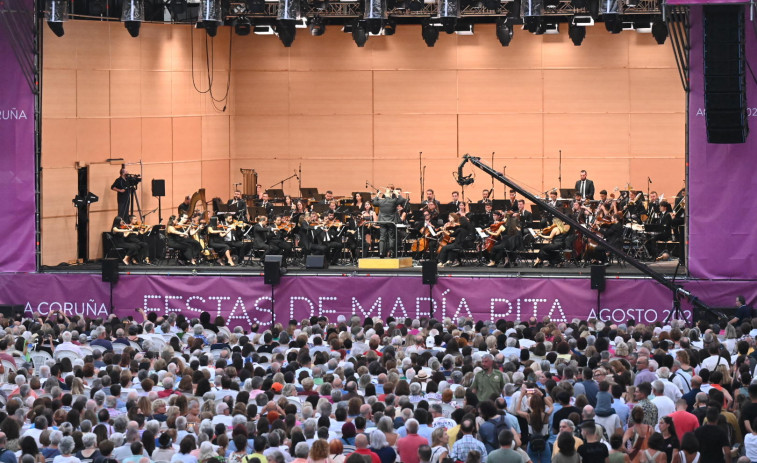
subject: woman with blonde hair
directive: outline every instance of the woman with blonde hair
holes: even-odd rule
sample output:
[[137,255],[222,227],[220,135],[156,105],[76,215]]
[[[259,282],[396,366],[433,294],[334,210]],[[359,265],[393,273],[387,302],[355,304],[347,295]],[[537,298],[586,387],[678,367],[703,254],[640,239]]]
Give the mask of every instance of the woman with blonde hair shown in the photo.
[[330,457],[330,449],[329,445],[327,441],[322,439],[318,439],[313,442],[310,450],[307,461],[309,463],[333,463]]
[[538,234],[547,244],[540,249],[538,256],[534,263],[533,267],[537,267],[543,262],[548,262],[553,266],[561,266],[561,252],[565,245],[565,239],[570,229],[570,225],[566,224],[556,216],[553,220],[553,224],[542,231],[548,231],[549,235]]
[[431,443],[431,457],[428,463],[441,463],[448,456],[449,450],[448,444],[449,440],[449,436],[446,429],[443,427],[436,427],[431,435],[432,440]]

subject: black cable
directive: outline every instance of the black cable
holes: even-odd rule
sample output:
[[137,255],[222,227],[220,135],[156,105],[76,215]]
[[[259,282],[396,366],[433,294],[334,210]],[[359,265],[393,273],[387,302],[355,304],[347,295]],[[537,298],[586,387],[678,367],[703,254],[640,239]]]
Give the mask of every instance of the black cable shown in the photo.
[[230,88],[231,73],[232,59],[232,40],[234,34],[230,33],[229,44],[228,56],[229,56],[227,84],[225,94],[221,99],[217,99],[213,96],[212,87],[211,85],[210,93],[212,102],[215,109],[219,109],[215,106],[215,102],[219,103],[224,102],[224,106],[221,110],[222,112],[225,111]]
[[[194,70],[194,41],[193,39],[194,35],[193,26],[190,25],[191,49],[191,61],[192,67],[191,71],[193,87],[197,92],[202,94],[210,91],[210,87],[206,90],[200,90],[197,86],[195,81]],[[206,45],[206,55],[207,53],[207,43]]]

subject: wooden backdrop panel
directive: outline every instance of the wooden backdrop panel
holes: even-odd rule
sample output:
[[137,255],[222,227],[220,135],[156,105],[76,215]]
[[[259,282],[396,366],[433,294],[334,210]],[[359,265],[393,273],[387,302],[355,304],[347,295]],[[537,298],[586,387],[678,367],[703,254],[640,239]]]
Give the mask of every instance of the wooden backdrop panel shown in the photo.
[[458,74],[458,88],[459,114],[483,114],[490,113],[494,114],[513,113],[541,113],[543,109],[543,89],[544,85],[543,72],[539,70],[460,70]]
[[629,95],[629,80],[628,71],[624,69],[560,69],[560,70],[544,70],[544,111],[548,113],[560,113],[564,114],[579,113],[628,113],[630,108]]
[[[306,159],[370,159],[372,155],[372,117],[368,115],[358,115],[348,116],[344,115],[328,116],[294,116],[290,116],[290,130],[289,134],[291,158],[295,159],[299,158]],[[334,161],[333,168],[339,168],[339,163]]]
[[[630,34],[619,34],[609,37],[603,27],[586,27],[586,36],[579,48],[574,45],[564,29],[558,36],[543,36],[544,43],[541,50],[544,68],[561,68],[566,69],[589,68],[622,68],[628,65],[628,38]],[[649,39],[654,41],[650,34]]]
[[141,89],[140,93],[141,99],[141,112],[143,116],[162,117],[171,116],[172,80],[172,73],[161,71],[141,71]]
[[494,25],[475,25],[475,34],[471,36],[458,36],[458,52],[457,56],[459,69],[538,69],[542,67],[542,40],[516,26],[513,37],[508,47],[502,47],[496,37]]
[[42,120],[42,131],[46,135],[42,137],[42,151],[44,154],[41,159],[42,167],[44,169],[60,167],[72,167],[76,161],[76,151],[77,135],[76,131],[77,119],[56,119],[50,118]]
[[229,117],[225,116],[202,116],[202,160],[223,159],[229,160]]
[[[163,224],[165,224],[168,217],[165,213],[166,210],[172,208],[173,202],[170,200],[174,197],[173,192],[173,167],[172,163],[145,164],[143,168],[143,180],[140,186],[140,203],[143,214],[158,208],[158,198],[152,196],[152,179],[161,179],[165,180],[165,196],[161,200],[161,207],[164,212],[163,214],[164,219]],[[156,224],[158,216],[157,211],[149,216],[145,222],[149,224]]]
[[[401,159],[417,157],[419,151],[423,152],[425,156],[435,159],[453,159],[457,157],[457,117],[453,115],[377,115],[374,119],[374,129],[373,154],[376,159]],[[435,137],[429,137],[428,133],[435,133]]]
[[112,157],[110,149],[110,119],[77,119],[76,129],[77,137],[77,160],[83,165],[95,162],[103,162],[107,159]]
[[[77,69],[110,69],[111,63],[111,51],[108,30],[96,22],[92,21],[77,21],[75,25],[71,21],[64,24],[65,35],[72,34],[75,42],[77,51],[75,65]],[[127,32],[122,27],[122,32]]]
[[52,266],[73,261],[77,258],[76,233],[76,218],[72,216],[64,217],[42,218],[40,222],[41,232],[41,263],[46,266],[48,265]]
[[191,71],[175,71],[171,73],[172,78],[171,87],[171,114],[175,116],[200,115],[203,113],[203,101],[205,96],[197,92],[192,81],[192,75]]
[[560,114],[544,114],[544,149],[545,157],[558,157],[558,153],[561,149],[563,157],[595,157],[603,160],[609,157],[628,156],[630,142],[629,137],[629,114],[572,114],[568,117]]
[[[92,259],[101,258],[103,255],[103,244],[102,233],[105,231],[110,231],[112,227],[114,218],[118,215],[115,211],[101,211],[97,212],[90,212],[89,237],[88,249],[90,258]],[[76,254],[76,245],[74,244],[73,249],[74,254]],[[76,243],[76,236],[73,237],[73,244]]]
[[140,117],[142,113],[141,103],[142,99],[141,94],[141,73],[132,71],[122,70],[111,70],[110,75],[111,88],[110,91],[110,105],[111,117]]
[[132,38],[120,23],[106,23],[110,26],[107,28],[111,49],[111,70],[124,70],[137,71],[141,70],[141,40],[138,38]]
[[134,156],[143,157],[143,143],[153,146],[155,141],[143,138],[143,120],[140,118],[112,118],[110,127],[111,131],[110,136],[110,158],[121,158],[127,156]]
[[458,39],[456,35],[449,35],[441,33],[434,47],[430,49],[422,38],[420,26],[402,26],[396,28],[396,33],[389,37],[371,37],[365,47],[370,47],[374,70],[453,70],[457,68],[458,51],[456,45]]
[[203,187],[206,189],[206,199],[209,201],[216,197],[220,197],[224,202],[231,196],[233,189],[230,180],[230,159],[203,161],[201,168],[201,178]]
[[630,160],[630,177],[634,187],[646,192],[647,182],[648,177],[652,180],[651,189],[656,191],[660,194],[664,193],[666,198],[674,196],[684,186],[685,170],[685,166],[679,159],[671,158],[635,158]]
[[539,114],[493,115],[474,115],[460,115],[458,119],[458,128],[459,150],[461,154],[468,153],[488,159],[492,151],[497,154],[520,157],[525,156],[541,156],[543,152],[543,116]]
[[631,98],[631,112],[675,112],[683,115],[685,111],[685,93],[682,88],[678,74],[668,69],[631,69],[629,87]]
[[46,70],[42,78],[42,84],[45,89],[43,101],[42,110],[46,117],[53,118],[75,118],[77,97],[76,69],[50,69]]
[[77,117],[81,118],[94,117],[106,117],[110,116],[110,75],[109,71],[103,70],[79,70],[77,73]]
[[368,71],[318,71],[314,72],[289,72],[289,114],[304,115],[333,115],[356,114],[372,114],[372,73]]
[[[234,86],[232,111],[234,115],[288,115],[290,110],[289,99],[289,81],[290,73],[278,71],[243,71],[235,70],[233,74],[232,81]],[[307,76],[310,73],[302,73]]]
[[282,159],[290,157],[290,142],[289,137],[290,129],[288,116],[270,116],[259,115],[255,116],[235,116],[230,119],[230,158],[242,158],[275,156]]
[[374,114],[457,114],[457,71],[375,71],[374,76]]
[[203,187],[202,182],[202,163],[199,161],[194,161],[190,162],[174,162],[173,169],[172,183],[173,181],[171,204],[178,206],[179,203],[183,201],[185,196],[191,195]]
[[173,138],[172,129],[172,119],[167,117],[154,117],[150,118],[142,118],[142,156],[140,159],[144,162],[168,162],[172,161],[172,142]]
[[201,160],[202,156],[202,117],[181,117],[179,118],[172,118],[172,159],[174,162],[179,161],[186,161]]
[[78,193],[78,179],[77,170],[72,166],[65,168],[51,168],[45,169],[41,179],[43,191],[54,191],[58,193],[44,196],[41,213],[43,218],[47,218],[67,216],[75,216],[77,211],[73,205],[72,200]]
[[672,114],[631,114],[631,145],[630,153],[634,158],[645,157],[669,157],[683,160],[685,151],[685,127],[680,124],[680,114],[670,113]]
[[291,48],[290,56],[289,69],[293,71],[333,71],[370,70],[372,63],[371,47],[376,42],[372,36],[365,48],[358,48],[351,39],[351,35],[341,32],[341,26],[329,26],[321,37],[312,37],[307,30],[299,29],[296,38],[296,45]]

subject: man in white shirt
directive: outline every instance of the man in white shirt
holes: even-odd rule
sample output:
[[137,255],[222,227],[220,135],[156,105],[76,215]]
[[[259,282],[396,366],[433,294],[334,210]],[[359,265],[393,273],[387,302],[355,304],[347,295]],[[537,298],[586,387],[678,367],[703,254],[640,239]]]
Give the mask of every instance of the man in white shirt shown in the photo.
[[678,386],[673,383],[669,379],[671,372],[667,367],[660,367],[657,371],[657,375],[664,385],[665,389],[664,391],[664,395],[670,398],[674,403],[682,397],[682,393]]
[[659,380],[655,380],[652,384],[653,393],[655,397],[650,401],[657,407],[658,413],[658,418],[661,418],[675,412],[675,403],[668,397],[664,394],[665,390],[665,386],[663,382]]

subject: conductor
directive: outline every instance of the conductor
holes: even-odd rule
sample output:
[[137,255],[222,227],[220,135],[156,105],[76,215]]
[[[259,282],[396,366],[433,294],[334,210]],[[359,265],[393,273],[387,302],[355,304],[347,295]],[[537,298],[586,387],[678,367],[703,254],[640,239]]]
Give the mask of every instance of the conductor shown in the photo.
[[407,200],[400,195],[400,190],[396,190],[392,187],[388,187],[385,192],[377,194],[372,200],[372,204],[379,207],[378,222],[385,222],[380,225],[380,235],[379,254],[381,258],[388,256],[394,257],[394,251],[396,244],[396,227],[388,222],[396,224],[396,220],[397,216],[396,211],[398,203],[405,207]]

